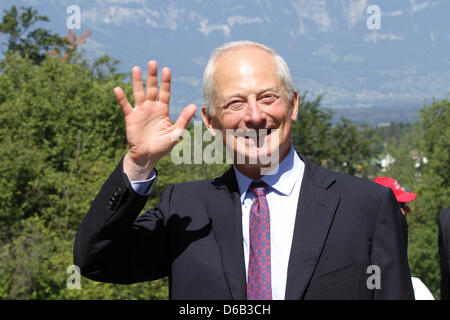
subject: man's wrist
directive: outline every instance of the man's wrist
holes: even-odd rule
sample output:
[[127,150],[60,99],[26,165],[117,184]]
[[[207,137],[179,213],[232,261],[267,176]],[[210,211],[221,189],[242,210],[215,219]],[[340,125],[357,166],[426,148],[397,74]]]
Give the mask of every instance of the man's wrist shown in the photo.
[[149,179],[149,177],[155,166],[157,161],[152,160],[154,159],[149,159],[139,164],[135,162],[132,158],[128,152],[123,159],[123,171],[128,177],[132,181],[141,181]]
[[153,169],[150,174],[148,178],[145,180],[136,181],[132,181],[127,177],[134,191],[139,194],[145,196],[149,196],[152,192],[154,188],[156,180],[157,174],[156,169]]

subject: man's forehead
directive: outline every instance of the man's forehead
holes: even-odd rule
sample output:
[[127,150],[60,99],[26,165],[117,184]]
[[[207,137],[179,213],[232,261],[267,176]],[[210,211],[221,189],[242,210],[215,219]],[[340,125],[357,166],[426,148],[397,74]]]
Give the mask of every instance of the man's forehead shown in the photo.
[[253,63],[249,63],[249,61],[244,61],[240,63],[238,67],[239,67],[239,70],[240,74],[254,74],[255,72],[255,66]]
[[272,82],[278,78],[276,64],[273,56],[261,49],[257,48],[243,48],[226,54],[217,61],[215,72],[213,77],[217,85],[227,85],[237,83],[240,81],[245,82],[249,79],[255,80],[259,78],[259,81],[268,82],[273,86]]
[[216,69],[222,65],[238,61],[245,60],[253,63],[257,63],[261,60],[265,60],[270,61],[273,63],[275,62],[272,54],[261,48],[252,46],[233,48],[226,52],[221,55],[216,62]]
[[236,96],[243,97],[247,97],[252,94],[257,96],[262,94],[266,92],[272,91],[281,94],[281,90],[282,86],[278,78],[279,77],[266,77],[262,76],[260,77],[256,76],[242,79],[237,77],[233,79],[229,79],[219,78],[216,84],[216,97],[222,100],[226,100]]

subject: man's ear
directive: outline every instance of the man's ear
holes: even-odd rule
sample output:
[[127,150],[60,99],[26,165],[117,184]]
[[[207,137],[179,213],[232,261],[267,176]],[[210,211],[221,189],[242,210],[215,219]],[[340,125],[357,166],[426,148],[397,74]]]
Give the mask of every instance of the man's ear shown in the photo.
[[292,109],[291,117],[292,121],[296,121],[298,116],[298,111],[299,99],[298,92],[295,90],[293,90],[293,97],[291,102],[291,111]]
[[208,114],[206,106],[204,105],[202,108],[202,119],[207,129],[211,134],[213,136],[217,135],[216,134],[213,125],[213,117]]

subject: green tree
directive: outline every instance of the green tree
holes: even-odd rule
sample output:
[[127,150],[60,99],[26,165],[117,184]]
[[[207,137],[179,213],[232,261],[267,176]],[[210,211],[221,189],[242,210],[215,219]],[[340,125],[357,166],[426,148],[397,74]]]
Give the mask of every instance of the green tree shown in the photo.
[[395,146],[398,146],[403,138],[411,135],[415,127],[414,123],[402,122],[392,122],[388,124],[390,125],[378,127],[376,130],[376,135],[380,137],[380,140],[386,144],[385,146],[395,143]]
[[34,64],[39,64],[44,60],[47,53],[53,50],[61,50],[67,48],[68,41],[62,38],[57,34],[50,31],[44,28],[29,29],[38,22],[49,22],[48,17],[40,15],[37,10],[34,10],[30,7],[22,7],[18,10],[15,5],[8,10],[4,10],[4,15],[0,25],[0,33],[7,35],[7,50],[3,53],[9,54],[14,53],[23,57],[27,56],[32,60]]
[[[423,107],[420,112],[420,117],[416,123],[403,128],[404,132],[392,140],[386,151],[396,160],[385,172],[381,172],[377,175],[393,177],[407,191],[417,193],[416,199],[409,204],[413,212],[407,216],[408,227],[408,255],[412,275],[420,278],[432,292],[435,298],[440,298],[440,277],[437,234],[437,216],[442,209],[450,205],[450,104],[448,100],[442,100]],[[390,133],[398,132],[394,130]]]
[[[440,211],[450,205],[450,101],[446,100],[437,101],[421,109],[416,140],[419,147],[419,160],[421,160],[420,174],[418,178],[417,188],[414,192],[418,193],[417,199],[413,201],[413,213],[408,217],[410,242],[409,250],[410,262],[412,273],[420,277],[433,293],[435,297],[439,299],[440,277],[437,236],[437,218]],[[428,160],[423,164],[423,156]]]
[[33,61],[16,55],[8,55],[5,60],[0,78],[0,181],[5,190],[0,197],[0,279],[0,298],[19,299],[163,299],[168,297],[167,279],[128,286],[98,283],[82,278],[82,290],[70,290],[66,287],[67,267],[73,263],[72,253],[76,230],[99,189],[125,152],[127,146],[124,134],[123,118],[113,93],[113,88],[119,84],[131,95],[131,86],[123,81],[123,76],[113,73],[99,75],[87,64],[63,62],[57,57],[47,56],[40,65],[35,65]]
[[374,130],[364,126],[359,127],[353,124],[347,119],[341,118],[340,122],[335,125],[332,124],[333,110],[320,107],[322,95],[311,101],[306,100],[306,93],[299,98],[299,113],[298,120],[294,123],[292,133],[292,140],[295,149],[313,161],[321,165],[330,169],[340,171],[349,174],[362,176],[366,177],[377,169],[376,164],[371,160],[378,156],[377,145],[377,139],[374,133]]
[[294,123],[292,131],[292,139],[294,147],[296,150],[306,156],[314,162],[324,165],[329,157],[329,152],[332,145],[332,142],[330,138],[332,129],[332,123],[331,121],[333,114],[331,110],[319,107],[323,97],[321,95],[312,101],[306,99],[308,93],[305,93],[299,97],[299,109],[297,121]]
[[378,156],[376,148],[377,140],[373,133],[375,131],[365,126],[359,127],[353,124],[348,119],[342,118],[339,124],[333,127],[331,134],[332,147],[330,151],[328,167],[338,171],[344,172],[351,175],[356,175],[366,177],[377,169],[376,165],[372,160]]
[[72,225],[80,220],[82,214],[88,207],[84,197],[94,190],[87,190],[81,179],[92,182],[99,178],[95,175],[112,166],[106,164],[116,157],[117,152],[125,149],[125,138],[123,134],[123,120],[115,100],[111,93],[115,85],[122,81],[121,77],[115,76],[100,80],[96,79],[91,70],[81,65],[61,62],[58,58],[50,57],[37,66],[29,59],[10,56],[5,61],[4,73],[0,75],[1,88],[0,99],[0,138],[2,143],[0,173],[0,179],[8,188],[9,192],[1,196],[0,202],[6,210],[1,217],[3,234],[14,232],[18,222],[37,213],[49,222],[54,223],[58,220],[66,225]]

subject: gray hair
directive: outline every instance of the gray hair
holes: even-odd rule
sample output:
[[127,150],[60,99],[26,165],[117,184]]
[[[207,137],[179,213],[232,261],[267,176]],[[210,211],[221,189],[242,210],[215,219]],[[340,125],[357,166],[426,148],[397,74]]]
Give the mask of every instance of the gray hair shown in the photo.
[[224,54],[233,49],[248,47],[257,47],[269,53],[274,57],[277,68],[277,73],[279,78],[287,93],[289,101],[292,101],[293,97],[293,85],[289,69],[284,59],[280,56],[272,49],[262,44],[250,41],[236,41],[232,42],[229,42],[215,49],[212,54],[205,68],[203,76],[203,95],[207,113],[211,116],[215,115],[214,101],[215,97],[215,87],[213,77],[216,67],[216,63]]

